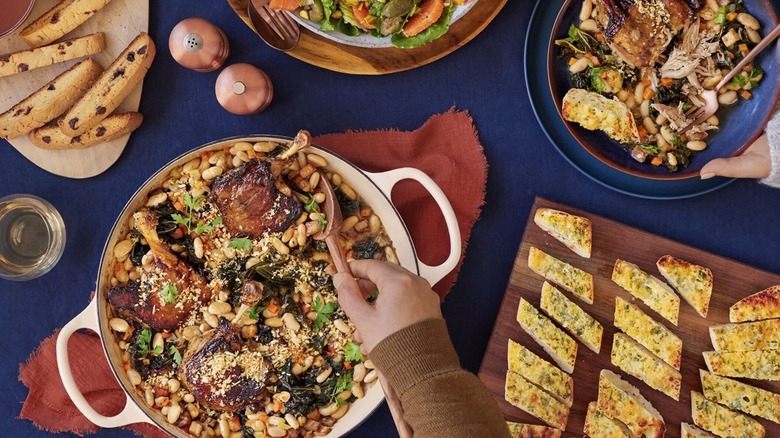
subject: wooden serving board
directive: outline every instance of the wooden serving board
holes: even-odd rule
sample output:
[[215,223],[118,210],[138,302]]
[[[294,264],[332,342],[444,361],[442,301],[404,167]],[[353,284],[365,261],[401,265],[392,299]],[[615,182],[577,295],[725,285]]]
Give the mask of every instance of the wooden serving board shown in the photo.
[[[350,46],[330,40],[303,28],[299,44],[293,49],[286,53],[306,63],[337,72],[353,74],[376,75],[398,72],[415,68],[437,60],[465,45],[489,24],[508,0],[479,0],[471,9],[451,26],[446,34],[434,41],[417,49],[381,48],[367,48]],[[252,29],[247,11],[247,0],[226,0],[238,16]]]
[[[129,135],[84,149],[50,150],[39,148],[31,143],[26,135],[7,141],[23,155],[35,164],[47,171],[57,175],[72,178],[87,178],[100,174],[116,162],[126,146],[130,136]],[[63,38],[68,39],[101,31],[105,33],[106,48],[102,53],[91,56],[106,68],[140,32],[148,30],[149,7],[148,0],[113,0],[91,18]],[[79,61],[77,59],[5,77],[0,79],[0,113],[5,111],[50,81],[59,74]],[[10,34],[0,38],[0,55],[30,48],[19,36],[22,29],[47,11],[59,1],[56,0],[37,0],[33,10],[24,24]],[[122,103],[116,110],[120,112],[137,111],[140,103],[142,85],[139,85]]]
[[[712,350],[708,330],[709,326],[728,322],[728,309],[733,303],[746,296],[773,285],[780,284],[780,276],[764,271],[570,207],[538,197],[530,213],[519,250],[479,374],[496,400],[507,420],[537,424],[544,423],[504,400],[504,386],[507,367],[507,340],[512,339],[522,344],[544,359],[554,363],[552,359],[516,322],[516,313],[521,296],[539,309],[541,287],[545,280],[528,268],[527,261],[530,246],[534,246],[559,259],[585,270],[594,276],[595,297],[593,306],[576,299],[572,300],[602,323],[604,330],[600,354],[596,354],[580,343],[574,373],[574,401],[563,436],[583,436],[583,427],[588,403],[597,399],[599,371],[609,369],[636,386],[666,420],[666,437],[680,437],[680,422],[692,423],[690,400],[691,390],[701,392],[699,369],[707,369],[701,352]],[[675,401],[611,365],[610,357],[613,337],[616,331],[613,322],[616,295],[629,300],[674,332],[683,340],[681,400]],[[674,326],[610,280],[615,260],[619,258],[636,264],[645,271],[663,279],[655,265],[658,259],[666,253],[712,269],[714,277],[714,289],[707,318],[703,318],[681,299],[678,327]],[[593,246],[591,259],[581,258],[543,231],[532,220],[538,207],[550,207],[589,218],[593,227]],[[780,437],[780,425],[753,416],[766,427],[766,437]],[[746,381],[751,384],[780,393],[780,382]]]

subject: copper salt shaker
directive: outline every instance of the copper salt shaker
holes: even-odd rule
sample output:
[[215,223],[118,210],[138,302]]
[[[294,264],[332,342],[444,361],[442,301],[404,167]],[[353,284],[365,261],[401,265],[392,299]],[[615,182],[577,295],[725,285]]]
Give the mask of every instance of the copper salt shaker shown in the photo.
[[173,58],[182,66],[200,72],[212,72],[222,66],[229,54],[229,44],[225,33],[220,29],[205,19],[194,17],[183,20],[173,28],[169,37],[169,49]]
[[234,114],[245,115],[254,114],[262,111],[270,104],[273,97],[273,86],[269,77],[261,70],[249,64],[240,63],[227,66],[219,75],[216,81],[215,92],[220,105],[228,111]]

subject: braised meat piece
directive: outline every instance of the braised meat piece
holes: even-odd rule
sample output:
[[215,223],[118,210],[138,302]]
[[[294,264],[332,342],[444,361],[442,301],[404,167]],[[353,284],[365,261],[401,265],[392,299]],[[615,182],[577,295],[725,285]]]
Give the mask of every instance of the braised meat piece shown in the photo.
[[217,178],[212,185],[211,200],[218,208],[223,218],[223,224],[233,235],[258,238],[267,232],[285,231],[302,213],[301,203],[294,197],[285,195],[277,189],[275,179],[267,162],[258,160],[251,160],[240,167]]
[[164,330],[173,331],[188,319],[200,304],[207,304],[211,298],[211,291],[207,286],[207,281],[186,262],[178,258],[158,236],[156,230],[158,219],[154,211],[146,210],[134,214],[135,227],[146,239],[154,256],[151,271],[143,276],[140,282],[132,282],[109,289],[108,294],[108,301],[125,316],[138,320],[158,332]]
[[673,35],[680,31],[694,15],[694,7],[700,7],[698,0],[621,0],[598,0],[599,19],[604,30],[604,35],[615,53],[627,63],[638,68],[652,67],[671,41]]
[[259,401],[267,395],[266,387],[272,366],[261,354],[252,342],[242,342],[238,328],[224,318],[220,318],[218,327],[191,341],[184,355],[180,368],[180,380],[202,405],[218,411],[234,411],[248,404]]

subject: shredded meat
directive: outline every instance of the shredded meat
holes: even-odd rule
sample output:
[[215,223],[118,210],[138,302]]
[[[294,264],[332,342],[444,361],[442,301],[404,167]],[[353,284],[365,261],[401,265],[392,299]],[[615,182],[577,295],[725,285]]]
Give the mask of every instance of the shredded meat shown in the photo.
[[717,40],[711,42],[707,37],[709,36],[701,34],[698,19],[695,19],[691,24],[687,25],[682,35],[682,41],[680,45],[675,47],[667,60],[660,69],[661,76],[676,79],[684,78],[695,71],[700,65],[702,59],[708,58],[714,53],[718,46]]

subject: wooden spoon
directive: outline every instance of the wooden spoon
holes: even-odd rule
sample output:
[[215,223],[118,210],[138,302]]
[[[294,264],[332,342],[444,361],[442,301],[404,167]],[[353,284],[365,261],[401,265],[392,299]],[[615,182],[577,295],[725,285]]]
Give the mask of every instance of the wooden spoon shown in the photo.
[[[318,186],[325,196],[323,211],[328,222],[324,230],[312,237],[316,240],[324,240],[327,245],[337,271],[337,272],[352,275],[352,273],[338,238],[341,227],[343,216],[334,191],[325,175],[321,174]],[[381,385],[395,424],[401,438],[413,438],[411,427],[403,420],[403,411],[399,398],[387,381],[382,373],[377,370],[379,380]]]

